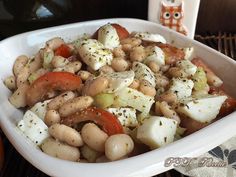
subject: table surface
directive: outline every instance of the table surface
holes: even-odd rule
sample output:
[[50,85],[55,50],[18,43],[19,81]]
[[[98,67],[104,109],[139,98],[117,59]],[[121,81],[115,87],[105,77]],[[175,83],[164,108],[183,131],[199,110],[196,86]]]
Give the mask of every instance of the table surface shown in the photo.
[[[0,134],[3,138],[3,142],[5,151],[5,159],[4,163],[3,168],[0,172],[0,177],[47,177],[47,175],[37,169],[24,159],[14,148],[9,142],[2,132],[0,130]],[[223,33],[213,34],[210,33],[206,36],[195,35],[195,39],[207,45],[228,55],[232,58],[235,59],[236,53],[236,34]],[[169,171],[156,176],[157,177],[186,177],[174,170]]]

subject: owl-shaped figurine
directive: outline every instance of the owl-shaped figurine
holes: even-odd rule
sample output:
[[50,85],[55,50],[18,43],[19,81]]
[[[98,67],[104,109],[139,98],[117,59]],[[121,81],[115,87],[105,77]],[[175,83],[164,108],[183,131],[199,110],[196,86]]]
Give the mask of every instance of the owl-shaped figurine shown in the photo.
[[168,3],[168,4],[162,1],[161,4],[160,21],[160,23],[164,26],[166,26],[172,29],[185,35],[187,35],[187,31],[184,25],[183,24],[184,11],[183,8],[183,2],[175,3]]

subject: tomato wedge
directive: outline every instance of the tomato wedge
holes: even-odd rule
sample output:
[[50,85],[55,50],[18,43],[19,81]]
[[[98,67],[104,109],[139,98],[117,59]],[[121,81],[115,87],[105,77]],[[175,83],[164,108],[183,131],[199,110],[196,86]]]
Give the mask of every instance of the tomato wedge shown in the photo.
[[115,28],[120,40],[127,38],[129,36],[129,32],[126,30],[127,29],[118,24],[110,24]]
[[235,99],[232,97],[226,94],[223,88],[223,86],[221,87],[210,87],[210,89],[209,93],[211,94],[224,95],[228,97],[225,101],[221,107],[219,114],[220,117],[223,117],[231,113],[236,110],[236,99]]
[[26,101],[28,106],[31,106],[38,102],[43,100],[46,94],[50,91],[60,91],[75,90],[79,88],[82,82],[79,76],[76,75],[68,72],[49,72],[40,77],[36,80],[30,86],[26,95]]
[[71,126],[78,123],[86,121],[92,121],[101,127],[109,136],[111,135],[123,133],[123,128],[116,116],[102,109],[94,107],[90,107],[83,110],[84,111],[76,112],[76,113],[66,117],[62,118],[61,123],[67,125],[67,126]]
[[72,54],[71,55],[71,50],[69,46],[65,44],[63,44],[55,50],[55,55],[57,56],[61,56],[65,58],[67,58],[71,56]]

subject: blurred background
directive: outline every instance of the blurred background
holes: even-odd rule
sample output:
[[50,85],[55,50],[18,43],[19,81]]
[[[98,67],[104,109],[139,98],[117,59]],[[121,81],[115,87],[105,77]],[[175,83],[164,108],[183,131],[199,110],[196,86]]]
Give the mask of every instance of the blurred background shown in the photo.
[[[117,17],[130,17],[134,18],[147,19],[147,14],[148,0],[71,0],[0,0],[0,37],[4,38],[15,34],[35,29],[68,23],[97,19]],[[235,21],[236,17],[236,0],[201,0],[201,2],[198,19],[196,33],[203,35],[207,33],[218,33],[219,31],[232,32],[236,32],[236,25]]]

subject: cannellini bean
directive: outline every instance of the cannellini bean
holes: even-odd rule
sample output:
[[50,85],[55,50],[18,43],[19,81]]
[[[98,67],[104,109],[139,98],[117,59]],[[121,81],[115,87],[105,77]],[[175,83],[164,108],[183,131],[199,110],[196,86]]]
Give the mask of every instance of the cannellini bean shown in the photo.
[[126,38],[120,41],[120,42],[122,45],[127,44],[131,44],[133,47],[136,46],[140,45],[142,43],[141,39],[135,38]]
[[130,44],[123,44],[122,47],[123,51],[128,52],[130,52],[132,50],[133,46]]
[[105,144],[105,154],[107,158],[113,161],[116,160],[118,160],[124,157],[133,151],[134,147],[134,143],[130,136],[129,136],[125,134],[115,134],[117,135],[113,135],[108,138]]
[[48,47],[44,48],[43,48],[41,52],[43,69],[44,68],[48,68],[52,69],[52,64],[51,62],[54,56],[54,52],[53,49],[52,49]]
[[99,152],[104,152],[105,150],[105,141],[107,140],[108,136],[105,132],[100,129],[96,124],[92,123],[88,123],[84,125],[81,131],[81,135],[82,137],[84,142],[91,148]]
[[137,61],[141,62],[145,59],[146,55],[145,50],[143,46],[139,46],[135,47],[131,50],[130,55],[130,60],[133,61]]
[[164,87],[164,88],[169,85],[169,79],[165,76],[160,73],[156,73],[155,75],[156,79],[156,88]]
[[148,67],[155,73],[159,71],[160,69],[159,65],[155,62],[153,61],[149,61],[147,64]]
[[96,95],[99,93],[100,93],[108,87],[109,82],[107,78],[105,77],[99,76],[101,77],[98,77],[92,80],[90,80],[86,82],[84,87],[83,88],[83,92],[82,90],[83,95],[95,96]]
[[165,117],[170,118],[176,120],[179,124],[180,122],[180,118],[177,113],[173,110],[171,108],[167,103],[168,102],[162,101],[160,104],[160,110]]
[[67,101],[76,97],[76,94],[75,93],[71,91],[66,91],[68,92],[65,92],[61,94],[53,99],[48,103],[47,109],[52,110],[50,109],[54,110],[57,110]]
[[16,88],[16,78],[14,76],[11,76],[7,77],[4,81],[4,83],[9,90],[15,90]]
[[43,52],[43,49],[41,49],[35,56],[35,57],[28,62],[28,65],[30,73],[32,73],[38,70],[42,67],[43,63],[43,59],[42,58],[44,57],[41,57],[41,52]]
[[69,62],[65,67],[65,71],[73,71],[73,73],[74,73],[78,72],[81,68],[82,67],[82,63],[79,61],[75,61],[73,62]]
[[121,47],[118,47],[113,49],[113,53],[114,57],[120,57],[124,58],[126,55],[124,51],[123,51]]
[[51,39],[46,42],[46,46],[51,49],[54,50],[61,46],[63,43],[64,45],[64,40],[62,38],[58,37],[55,37]]
[[26,82],[27,82],[28,77],[30,76],[30,72],[29,67],[26,66],[22,68],[20,72],[16,77],[16,79],[17,87],[18,87],[22,84]]
[[59,113],[55,110],[48,110],[45,115],[44,120],[44,121],[47,126],[51,126],[52,125],[60,122],[60,117]]
[[131,82],[131,86],[130,84],[129,87],[134,89],[138,89],[140,85],[140,81],[136,79],[134,79],[132,83]]
[[10,103],[16,107],[16,108],[25,107],[27,105],[26,102],[26,94],[29,87],[30,86],[26,83],[22,84],[21,84],[17,90],[15,90],[15,91],[9,98]]
[[83,145],[83,141],[81,136],[79,132],[72,128],[68,126],[61,124],[52,124],[54,125],[50,126],[48,130],[50,135],[56,139],[62,142],[68,143],[67,144],[72,146],[79,147]]
[[69,60],[61,56],[54,56],[51,63],[52,63],[52,64],[54,68],[58,68],[63,67],[69,63]]
[[57,72],[58,71],[63,71],[73,73],[73,74],[77,72],[81,69],[82,63],[79,61],[73,61],[75,62],[70,62],[66,65],[63,67],[59,67],[54,69],[53,71]]
[[84,81],[85,81],[90,77],[94,75],[92,74],[91,73],[87,71],[82,70],[78,72],[77,75],[81,77],[80,78]]
[[168,71],[168,74],[169,72],[170,76],[175,77],[187,77],[187,74],[181,69],[177,67],[171,67]]
[[158,100],[168,102],[166,103],[172,104],[176,102],[177,102],[177,97],[175,93],[171,92],[163,92],[165,93],[161,94]]
[[133,47],[141,45],[142,41],[140,39],[136,38],[127,38],[122,40],[121,39],[122,49],[126,52],[127,52],[131,51]]
[[79,96],[81,97],[77,97],[70,100],[65,103],[59,108],[59,112],[60,116],[65,117],[74,113],[81,110],[86,108],[92,105],[93,101],[94,101],[92,97],[88,96]]
[[142,93],[149,96],[153,96],[153,98],[156,94],[156,89],[155,88],[151,86],[150,82],[146,81],[147,80],[142,80],[140,84],[139,89]]
[[15,76],[17,76],[25,65],[28,63],[29,59],[27,56],[23,55],[20,56],[16,58],[18,59],[16,59],[14,64],[13,67],[13,72]]
[[59,158],[64,160],[75,161],[79,161],[80,156],[80,152],[78,148],[71,146],[68,145],[64,143],[59,142],[52,138],[48,138],[42,143],[41,147],[42,151],[51,156]]
[[[114,72],[113,68],[107,65],[104,65],[104,66],[99,69],[99,70],[101,74],[112,73]],[[114,59],[113,58],[113,60],[114,60]]]
[[88,146],[87,145],[83,145],[80,149],[81,155],[89,162],[95,162],[98,157],[101,156],[101,153],[96,151],[92,149]]
[[130,63],[126,60],[124,58],[118,57],[117,58],[113,58],[113,59],[111,63],[112,68],[116,71],[119,72],[125,71],[130,67]]

